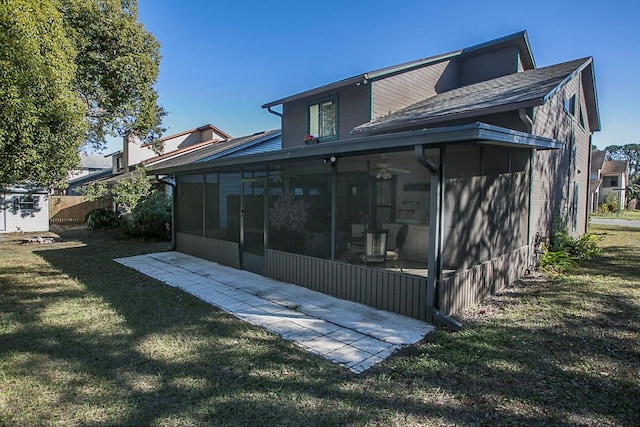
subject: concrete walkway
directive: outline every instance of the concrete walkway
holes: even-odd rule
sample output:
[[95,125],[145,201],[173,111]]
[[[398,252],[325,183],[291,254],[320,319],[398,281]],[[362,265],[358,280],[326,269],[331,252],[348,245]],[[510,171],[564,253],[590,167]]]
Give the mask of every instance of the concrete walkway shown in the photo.
[[596,217],[590,219],[591,222],[595,224],[612,225],[618,226],[635,227],[640,227],[640,220],[634,220],[615,218],[594,218]]
[[419,341],[435,327],[430,324],[414,319],[343,300],[290,284],[279,282],[253,273],[224,266],[177,252],[165,252],[118,259],[116,261],[171,286],[179,288],[243,320],[278,334],[285,339],[294,341],[302,348],[346,367],[354,373],[360,373],[383,360],[401,348]]

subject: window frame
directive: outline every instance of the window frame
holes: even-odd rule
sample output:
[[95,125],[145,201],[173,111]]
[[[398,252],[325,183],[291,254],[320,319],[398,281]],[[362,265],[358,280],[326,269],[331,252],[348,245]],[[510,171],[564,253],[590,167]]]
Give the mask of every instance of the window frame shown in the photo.
[[[337,140],[339,133],[339,117],[338,94],[314,100],[306,103],[306,125],[307,135],[311,135],[317,137],[318,142]],[[320,117],[321,105],[330,101],[334,106],[335,123],[334,127],[336,132],[332,135],[324,136],[319,136],[320,126]],[[311,108],[314,106],[318,106],[318,135],[311,132]]]
[[27,194],[25,195],[21,195],[17,197],[16,204],[18,209],[21,210],[32,210],[30,211],[36,210],[36,201],[35,197],[31,194]]
[[563,103],[563,108],[565,112],[566,113],[572,117],[575,117],[576,111],[577,98],[575,93],[570,96],[571,97],[566,98],[564,104]]

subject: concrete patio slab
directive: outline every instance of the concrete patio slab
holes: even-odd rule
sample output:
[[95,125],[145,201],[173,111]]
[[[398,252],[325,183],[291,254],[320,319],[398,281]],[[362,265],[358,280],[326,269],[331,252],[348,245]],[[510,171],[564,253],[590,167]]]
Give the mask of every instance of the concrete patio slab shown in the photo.
[[163,252],[132,257],[115,259],[120,263],[171,286],[176,287],[243,320],[266,329],[296,343],[300,347],[344,366],[354,373],[361,373],[388,357],[400,348],[417,342],[435,328],[430,324],[414,319],[336,298],[291,284],[280,282],[243,270],[238,270],[177,252]]

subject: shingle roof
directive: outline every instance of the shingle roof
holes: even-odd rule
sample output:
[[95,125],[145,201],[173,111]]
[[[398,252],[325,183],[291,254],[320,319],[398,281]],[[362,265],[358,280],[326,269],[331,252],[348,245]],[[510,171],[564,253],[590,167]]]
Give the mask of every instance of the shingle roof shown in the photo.
[[606,154],[606,150],[601,150],[597,151],[592,151],[591,154],[591,172],[596,174],[598,170],[603,168],[602,167],[605,159]]
[[572,76],[580,71],[592,61],[589,57],[541,68],[529,70],[500,77],[447,91],[426,99],[389,115],[356,127],[352,132],[356,133],[360,132],[377,133],[393,129],[417,126],[431,122],[462,118],[467,114],[472,115],[486,114],[501,111],[500,107],[515,108],[540,105],[564,82]]
[[590,192],[591,193],[592,193],[596,192],[599,188],[603,180],[597,179],[594,180],[590,180],[589,188]]
[[162,161],[155,162],[149,165],[149,170],[179,166],[196,162],[214,155],[222,153],[259,140],[274,136],[280,132],[280,128],[273,130],[263,131],[254,134],[236,138],[229,139],[229,140],[213,144],[209,144],[202,148],[190,151],[185,154]]
[[85,155],[80,155],[80,167],[83,168],[104,169],[108,169],[112,167],[112,159],[108,158],[101,154],[89,154]]
[[626,173],[628,169],[628,160],[612,160],[610,161],[604,161],[601,171],[601,174],[619,174]]

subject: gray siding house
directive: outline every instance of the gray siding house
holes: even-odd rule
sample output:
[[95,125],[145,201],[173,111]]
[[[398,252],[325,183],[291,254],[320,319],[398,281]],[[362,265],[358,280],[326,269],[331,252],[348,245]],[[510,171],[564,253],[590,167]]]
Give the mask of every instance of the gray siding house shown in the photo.
[[532,264],[536,234],[547,234],[555,217],[565,218],[576,237],[586,231],[590,135],[600,129],[592,59],[585,58],[540,68],[535,66],[526,31],[475,46],[359,75],[271,102],[262,107],[282,118],[282,150],[246,156],[220,158],[154,170],[176,177],[176,247],[179,251],[411,317],[457,326],[450,316],[479,301],[522,275]]

